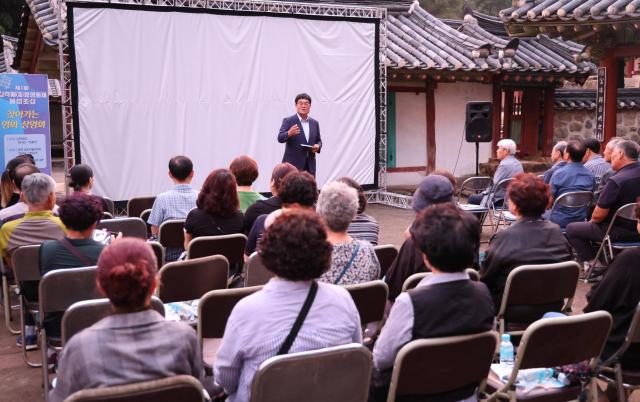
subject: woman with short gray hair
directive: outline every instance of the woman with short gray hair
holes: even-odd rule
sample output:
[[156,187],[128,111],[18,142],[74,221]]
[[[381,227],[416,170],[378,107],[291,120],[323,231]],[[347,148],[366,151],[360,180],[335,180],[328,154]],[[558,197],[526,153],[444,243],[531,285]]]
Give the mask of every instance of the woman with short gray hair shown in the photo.
[[319,278],[320,281],[335,284],[343,285],[359,283],[378,279],[380,272],[380,265],[371,244],[366,241],[353,239],[347,232],[350,223],[356,215],[358,208],[358,195],[356,190],[341,182],[331,182],[324,186],[319,196],[316,210],[325,222],[328,240],[333,246],[331,265],[330,269]]

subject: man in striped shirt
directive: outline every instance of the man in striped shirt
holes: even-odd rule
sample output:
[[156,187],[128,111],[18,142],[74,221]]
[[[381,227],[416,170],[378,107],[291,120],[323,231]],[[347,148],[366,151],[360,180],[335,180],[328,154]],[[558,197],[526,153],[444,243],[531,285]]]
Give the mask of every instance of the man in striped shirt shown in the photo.
[[585,168],[592,172],[596,179],[596,185],[600,182],[604,174],[611,169],[611,164],[609,163],[599,154],[600,150],[600,143],[594,138],[584,139],[584,144],[587,149],[587,151],[583,160]]

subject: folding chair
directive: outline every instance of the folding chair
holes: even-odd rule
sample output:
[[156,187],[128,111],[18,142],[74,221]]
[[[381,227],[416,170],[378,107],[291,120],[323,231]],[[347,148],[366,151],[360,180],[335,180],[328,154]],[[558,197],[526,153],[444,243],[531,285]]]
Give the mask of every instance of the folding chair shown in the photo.
[[135,197],[130,199],[127,203],[127,216],[132,217],[140,217],[143,211],[147,210],[152,208],[156,197],[154,195],[149,197]]
[[379,280],[378,280],[343,286],[350,294],[359,313],[363,332],[369,323],[376,323],[375,329],[367,343],[373,344],[382,327],[388,293],[388,286],[384,281]]
[[632,391],[640,388],[640,371],[636,370],[625,370],[621,365],[620,359],[632,344],[636,344],[640,342],[640,303],[636,309],[623,344],[617,351],[599,365],[596,370],[598,373],[598,378],[616,387],[619,402],[626,402],[628,399],[625,390]]
[[14,328],[11,323],[13,320],[12,311],[20,309],[18,304],[14,305],[12,303],[11,296],[18,287],[13,278],[13,274],[11,269],[6,267],[2,258],[0,258],[0,271],[2,278],[2,286],[3,302],[5,325],[10,334],[16,335],[21,333],[20,328]]
[[[64,347],[71,337],[113,313],[113,308],[108,298],[87,300],[77,302],[71,305],[64,313],[61,326],[61,345]],[[152,296],[151,301],[151,308],[164,316],[164,305],[159,298]]]
[[115,233],[122,232],[124,237],[135,237],[147,240],[147,230],[146,225],[142,219],[138,218],[119,218],[117,219],[112,219],[101,221],[97,224],[97,229],[105,229]]
[[522,369],[555,367],[582,362],[589,359],[590,370],[588,391],[589,401],[595,401],[597,397],[597,387],[595,379],[595,369],[610,330],[612,323],[611,315],[603,310],[590,313],[572,316],[549,318],[538,320],[526,329],[519,345],[512,372],[508,380],[504,382],[491,371],[487,383],[487,389],[492,393],[487,401],[507,400],[512,401],[533,401],[556,402],[571,400],[576,400],[580,395],[583,388],[579,385],[570,385],[565,387],[553,389],[546,389],[536,388],[525,393],[514,386],[518,371]]
[[313,351],[294,353],[269,358],[260,365],[253,379],[250,402],[271,402],[294,401],[316,402],[337,401],[367,401],[371,372],[373,363],[371,353],[367,348],[359,344],[347,344]]
[[[502,206],[498,207],[495,205],[497,193],[507,189],[508,185],[515,179],[513,178],[508,178],[503,180],[502,180],[493,187],[488,197],[488,207],[491,211],[490,216],[492,220],[492,229],[494,233],[497,231],[500,225],[503,220],[507,222],[505,218],[505,212],[509,212],[508,207],[508,201],[506,197],[506,192],[504,193],[505,195]],[[494,227],[493,223],[493,219],[496,219]]]
[[147,232],[147,237],[151,237],[152,234],[151,229],[151,224],[148,223],[149,218],[152,210],[150,209],[146,209],[140,214],[139,218],[143,220],[146,226]]
[[24,293],[24,284],[30,282],[32,284],[39,281],[41,277],[39,259],[40,245],[29,245],[17,248],[12,255],[12,264],[16,282],[19,290],[20,324],[21,332],[23,337],[22,344],[22,355],[25,362],[28,366],[36,368],[41,366],[41,364],[31,362],[28,357],[25,338],[25,314],[30,314],[34,316],[38,313],[38,301],[27,300]]
[[[617,219],[625,219],[635,221],[635,203],[629,203],[620,207],[615,213],[608,226],[595,258],[595,261],[598,261],[601,254],[603,255],[607,264],[614,258],[614,250],[620,250],[628,248],[640,247],[640,242],[611,242],[610,233]],[[585,275],[585,283],[587,282],[593,269],[592,265],[587,271]],[[607,250],[609,254],[607,257]]]
[[230,273],[233,274],[240,272],[244,262],[244,253],[247,237],[243,234],[229,234],[231,235],[209,236],[199,237],[191,240],[187,248],[187,258],[190,259],[213,255],[223,255],[229,260]]
[[275,275],[265,267],[262,262],[260,257],[257,252],[254,252],[249,258],[245,265],[245,272],[244,285],[245,287],[254,286],[259,286],[265,284]]
[[215,361],[216,355],[221,343],[227,321],[234,307],[241,299],[254,293],[262,289],[262,285],[250,287],[218,290],[214,290],[202,296],[198,305],[198,321],[197,330],[205,368],[210,372]]
[[211,256],[187,260],[172,262],[164,265],[158,274],[159,282],[157,293],[158,297],[165,303],[189,301],[199,299],[206,293],[212,290],[221,289],[226,289],[228,276],[229,266],[227,259],[221,255]]
[[[88,267],[56,270],[46,273],[41,279],[39,285],[39,328],[41,336],[41,345],[42,359],[43,363],[47,363],[47,347],[51,346],[57,349],[61,349],[61,339],[49,339],[47,335],[44,320],[46,313],[63,312],[74,303],[83,300],[98,299],[103,297],[96,288],[96,280],[97,268],[95,267]],[[42,365],[43,374],[44,394],[47,399],[50,387],[47,364]]]
[[111,213],[107,212],[104,212],[103,211],[101,220],[106,220],[113,219],[113,215]]
[[457,195],[457,201],[459,202],[460,198],[464,193],[468,192],[475,195],[488,189],[490,189],[493,184],[492,178],[487,176],[477,176],[475,177],[471,177],[463,181]]
[[435,399],[440,394],[472,387],[472,393],[477,396],[483,391],[498,340],[495,331],[488,331],[477,334],[413,340],[402,347],[396,356],[394,364],[387,402],[394,402],[398,397],[409,396],[416,398],[420,396],[430,396]]
[[115,206],[113,200],[107,197],[102,197],[104,200],[106,205],[106,209],[104,212],[108,213],[113,216],[115,213]]
[[179,219],[177,220],[169,220],[165,221],[160,225],[158,233],[158,241],[163,247],[168,248],[184,248],[184,227],[185,219]]
[[64,402],[177,402],[203,402],[203,387],[197,379],[189,375],[178,375],[161,379],[116,386],[82,390],[75,393],[68,397]]
[[560,311],[570,311],[580,271],[580,265],[574,261],[569,261],[560,263],[519,266],[510,272],[507,278],[499,310],[497,316],[500,334],[509,333],[514,337],[523,334],[522,330],[509,330],[510,323],[518,327],[526,326],[539,319],[547,312]]
[[165,250],[164,248],[159,242],[155,241],[148,241],[147,243],[150,245],[153,250],[156,257],[158,270],[160,270],[164,264],[165,258]]
[[558,207],[562,207],[574,209],[583,208],[587,208],[592,205],[594,198],[594,193],[587,191],[577,191],[573,192],[568,192],[561,195],[555,199],[550,212],[550,217]]
[[381,267],[380,278],[383,278],[397,256],[398,252],[397,248],[391,244],[382,245],[374,246],[374,252],[375,252]]
[[[404,282],[402,288],[402,292],[410,290],[414,288],[426,277],[431,275],[431,272],[421,272],[412,275],[407,278]],[[466,271],[472,281],[479,281],[480,279],[479,273],[474,269],[468,268],[464,271]]]

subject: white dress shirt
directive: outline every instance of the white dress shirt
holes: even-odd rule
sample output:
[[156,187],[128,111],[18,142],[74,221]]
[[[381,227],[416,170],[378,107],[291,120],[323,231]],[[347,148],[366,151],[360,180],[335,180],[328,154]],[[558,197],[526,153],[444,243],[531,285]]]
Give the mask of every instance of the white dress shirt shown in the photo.
[[309,134],[310,136],[309,127],[309,119],[308,115],[306,119],[303,119],[298,113],[298,117],[301,123],[302,127],[302,132],[308,144],[309,140]]

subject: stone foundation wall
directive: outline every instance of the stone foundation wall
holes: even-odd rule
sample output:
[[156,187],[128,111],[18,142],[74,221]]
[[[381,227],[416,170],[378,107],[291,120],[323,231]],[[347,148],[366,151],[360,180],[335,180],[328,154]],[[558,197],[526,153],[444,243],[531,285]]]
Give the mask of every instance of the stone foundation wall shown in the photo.
[[[554,118],[554,143],[558,141],[585,138],[590,138],[594,136],[595,120],[595,110],[556,110]],[[619,110],[617,114],[617,136],[633,140],[640,143],[640,110]]]

